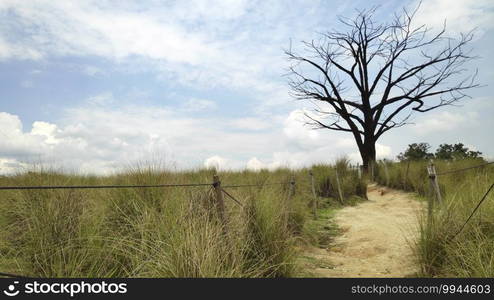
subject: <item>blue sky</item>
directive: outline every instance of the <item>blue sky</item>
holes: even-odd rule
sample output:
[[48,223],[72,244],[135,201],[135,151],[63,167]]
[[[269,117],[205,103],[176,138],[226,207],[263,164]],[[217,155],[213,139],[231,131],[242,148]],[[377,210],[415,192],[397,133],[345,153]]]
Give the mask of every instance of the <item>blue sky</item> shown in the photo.
[[[387,21],[404,6],[415,8],[417,1],[185,1],[24,1],[0,0],[0,173],[14,172],[40,162],[70,171],[107,174],[141,161],[160,161],[177,169],[215,165],[223,168],[298,167],[317,162],[329,162],[344,155],[356,162],[360,159],[351,135],[329,131],[315,131],[303,126],[301,111],[312,108],[310,103],[296,102],[288,94],[286,71],[288,64],[283,52],[291,44],[298,48],[301,41],[317,38],[317,32],[341,28],[336,16],[353,16],[356,9],[380,5],[376,16],[378,20]],[[493,25],[494,4],[487,0],[424,0],[415,20],[438,29],[447,20],[448,34],[452,36],[477,27],[472,51],[481,57],[467,68],[479,70],[478,81],[486,86],[470,92],[472,99],[463,101],[461,107],[447,107],[413,117],[414,124],[388,132],[378,143],[378,158],[393,158],[411,142],[429,142],[434,148],[440,143],[462,142],[483,152],[489,158],[494,158],[494,140],[492,136],[494,109],[491,82],[494,76],[494,64],[489,57],[494,44]]]

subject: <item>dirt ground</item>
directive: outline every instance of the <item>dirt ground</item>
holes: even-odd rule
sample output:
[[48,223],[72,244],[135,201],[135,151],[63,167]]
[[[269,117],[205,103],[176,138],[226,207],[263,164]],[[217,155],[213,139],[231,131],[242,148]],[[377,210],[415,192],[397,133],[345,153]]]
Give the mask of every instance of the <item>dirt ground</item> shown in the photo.
[[399,191],[381,187],[372,184],[368,188],[368,200],[354,207],[346,207],[336,212],[335,221],[343,234],[336,237],[328,249],[312,248],[305,255],[318,263],[314,264],[310,272],[319,277],[400,277],[415,276],[417,269],[410,243],[414,242],[418,236],[418,213],[423,207],[422,203],[414,199],[412,195]]

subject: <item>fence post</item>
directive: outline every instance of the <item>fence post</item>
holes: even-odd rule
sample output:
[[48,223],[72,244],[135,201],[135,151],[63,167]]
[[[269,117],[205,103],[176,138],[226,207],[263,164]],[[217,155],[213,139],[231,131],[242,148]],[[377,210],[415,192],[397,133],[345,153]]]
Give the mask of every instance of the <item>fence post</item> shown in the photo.
[[361,180],[362,175],[361,168],[361,167],[358,163],[357,165],[357,171],[359,180]]
[[370,160],[372,161],[369,161],[369,163],[371,171],[371,181],[374,182],[375,180],[374,176],[375,174],[374,175],[375,171],[374,168],[375,164],[374,161]]
[[315,188],[314,177],[312,170],[308,172],[310,173],[309,174],[311,179],[311,186],[314,199],[313,202],[313,213],[314,219],[317,219],[318,198],[316,194]]
[[215,204],[218,215],[224,227],[225,233],[226,231],[226,227],[225,208],[223,194],[221,186],[221,182],[218,175],[215,174],[213,177],[213,186],[215,190],[215,199],[216,203]]
[[295,180],[293,174],[290,179],[289,186],[288,198],[285,205],[286,209],[285,216],[285,225],[287,229],[289,225],[289,217],[291,205],[291,199],[293,196],[295,192]]
[[403,182],[403,187],[405,190],[405,187],[407,184],[409,170],[410,164],[410,159],[407,159],[407,165],[405,174]]
[[432,159],[431,159],[427,169],[428,169],[428,173],[430,182],[431,190],[433,191],[436,202],[441,203],[442,203],[442,199],[439,186],[435,168],[434,164]]
[[383,164],[386,178],[386,186],[389,186],[389,183],[390,179],[387,165],[385,161],[383,159],[382,164]]
[[293,175],[292,174],[290,181],[289,196],[289,200],[295,193],[295,180]]
[[343,206],[344,202],[343,204],[343,198],[341,189],[339,176],[338,171],[336,166],[335,168],[335,172],[337,184],[338,193],[340,201],[340,202]]

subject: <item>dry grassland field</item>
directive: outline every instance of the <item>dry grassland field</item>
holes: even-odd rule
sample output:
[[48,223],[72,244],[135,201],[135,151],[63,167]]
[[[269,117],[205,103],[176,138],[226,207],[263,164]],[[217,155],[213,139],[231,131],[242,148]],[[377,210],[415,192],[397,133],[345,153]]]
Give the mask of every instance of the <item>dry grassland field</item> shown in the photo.
[[[467,170],[461,175],[445,174],[438,177],[443,202],[434,204],[432,216],[428,215],[428,197],[432,197],[425,162],[399,163],[381,162],[375,172],[375,183],[363,176],[344,159],[333,165],[315,165],[311,169],[266,171],[219,172],[223,194],[224,211],[218,208],[218,195],[213,185],[134,188],[27,190],[1,190],[0,219],[0,267],[2,272],[45,277],[410,277],[493,277],[493,194],[488,195],[481,208],[463,228],[465,222],[489,187],[494,169],[490,165]],[[39,170],[0,179],[1,186],[21,186],[146,185],[200,183],[212,182],[214,171],[169,172],[155,168],[139,168],[123,174],[106,177],[68,175],[46,170]],[[478,160],[453,162],[436,162],[437,170],[455,169],[478,165]]]
[[354,295],[433,296],[441,294],[493,296],[494,290],[494,63],[494,0],[384,0],[362,1],[334,0],[160,0],[144,1],[76,0],[0,0],[0,297],[37,295],[69,297],[100,296],[142,297],[146,293],[187,296],[196,291],[203,297],[236,296],[223,288],[228,287],[248,298],[257,298],[267,286],[281,299],[284,293],[300,298],[326,297],[344,299]]

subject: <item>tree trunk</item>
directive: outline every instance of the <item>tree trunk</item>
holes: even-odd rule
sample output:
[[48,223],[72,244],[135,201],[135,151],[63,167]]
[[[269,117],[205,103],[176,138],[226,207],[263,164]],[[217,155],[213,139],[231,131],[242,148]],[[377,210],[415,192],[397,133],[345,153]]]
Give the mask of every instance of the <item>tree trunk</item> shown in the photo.
[[364,173],[368,174],[371,164],[375,163],[376,159],[375,141],[374,140],[370,140],[365,142],[361,148],[359,149],[363,164],[363,169]]

